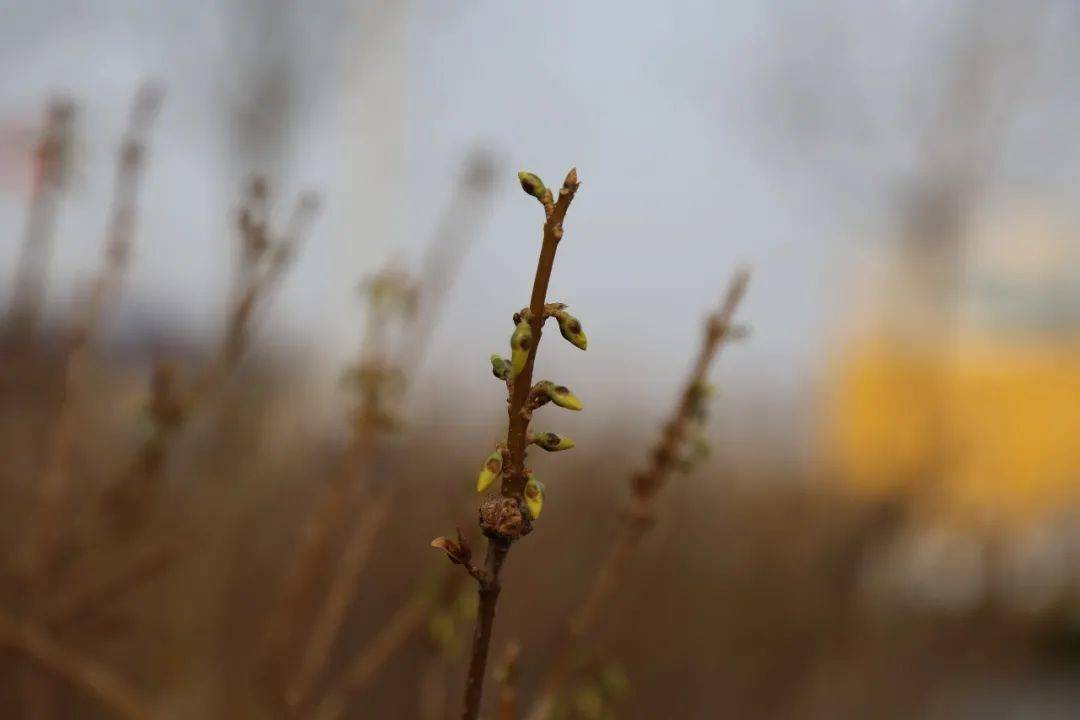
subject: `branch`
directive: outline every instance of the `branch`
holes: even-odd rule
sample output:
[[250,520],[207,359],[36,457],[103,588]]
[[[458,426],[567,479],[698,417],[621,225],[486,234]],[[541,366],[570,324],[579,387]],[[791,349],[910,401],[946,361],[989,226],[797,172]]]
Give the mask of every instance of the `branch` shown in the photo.
[[[485,499],[480,508],[480,524],[488,539],[486,557],[482,570],[469,570],[479,585],[479,607],[463,701],[462,720],[476,720],[479,714],[494,617],[501,588],[500,574],[513,541],[531,531],[530,514],[538,514],[539,510],[527,505],[526,488],[530,486],[530,475],[524,465],[529,442],[530,406],[533,371],[546,314],[546,296],[557,247],[563,236],[563,220],[579,186],[576,169],[570,169],[556,201],[537,176],[527,173],[519,174],[523,189],[542,203],[546,217],[543,229],[543,237],[528,310],[515,320],[517,328],[511,341],[515,355],[513,370],[520,370],[509,380],[508,427],[505,448],[506,463],[498,463],[501,476],[501,497]],[[524,363],[519,365],[520,354],[525,352]]]
[[544,224],[542,246],[537,266],[529,307],[529,325],[532,332],[532,345],[523,370],[513,381],[513,389],[509,406],[509,424],[507,436],[507,445],[510,455],[509,472],[503,475],[502,493],[505,497],[522,498],[526,482],[524,465],[528,440],[529,417],[523,413],[531,391],[535,359],[545,320],[545,302],[556,251],[563,234],[563,222],[567,211],[580,185],[576,169],[572,169],[567,175],[556,202],[549,210]]
[[656,496],[666,483],[675,467],[689,427],[696,421],[703,388],[710,369],[722,346],[733,334],[733,319],[748,285],[749,273],[741,269],[731,280],[720,308],[707,319],[705,333],[697,357],[685,382],[675,411],[664,427],[660,443],[654,451],[646,469],[634,476],[631,482],[633,505],[628,513],[623,514],[616,538],[605,561],[597,573],[584,601],[573,615],[559,651],[551,664],[539,698],[528,716],[529,720],[547,720],[574,666],[573,660],[584,637],[590,632],[615,589],[619,584],[642,538],[653,523]]
[[156,716],[140,699],[136,691],[102,665],[77,655],[52,640],[41,630],[27,623],[22,623],[4,614],[0,614],[0,644],[18,651],[46,669],[99,701],[120,716],[132,720],[150,720]]
[[314,624],[301,657],[301,666],[286,693],[286,701],[293,708],[300,707],[306,700],[316,680],[330,658],[331,650],[355,594],[358,582],[391,509],[392,490],[386,489],[365,508],[364,520],[356,525],[340,559],[337,570],[320,612]]
[[430,609],[430,601],[421,593],[417,593],[407,602],[398,608],[379,633],[372,637],[364,648],[346,665],[346,669],[315,710],[314,717],[318,720],[337,720],[345,714],[350,695],[366,687],[388,660],[424,622]]

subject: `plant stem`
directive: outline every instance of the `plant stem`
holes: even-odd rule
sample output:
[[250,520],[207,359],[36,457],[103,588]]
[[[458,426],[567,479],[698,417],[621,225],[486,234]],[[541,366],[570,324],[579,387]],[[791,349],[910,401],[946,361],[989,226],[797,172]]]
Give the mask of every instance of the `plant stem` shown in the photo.
[[529,323],[532,331],[533,343],[523,371],[515,378],[508,412],[509,418],[507,445],[510,455],[509,472],[504,475],[501,488],[503,496],[519,498],[523,496],[526,480],[524,470],[530,418],[524,410],[532,384],[535,359],[541,338],[544,321],[544,308],[556,251],[563,234],[563,220],[579,186],[576,169],[572,169],[567,176],[558,198],[548,215],[544,225],[542,246],[535,275],[529,307]]
[[12,648],[31,659],[51,673],[62,678],[90,695],[95,697],[118,716],[132,720],[148,720],[155,715],[139,697],[136,691],[102,665],[74,654],[51,639],[44,631],[25,621],[19,621],[0,612],[0,647]]
[[510,542],[492,537],[488,543],[484,567],[485,575],[479,582],[479,607],[466,684],[464,703],[461,716],[462,720],[476,720],[479,713],[492,631],[498,598],[501,591],[500,573],[510,548]]
[[[502,476],[501,495],[521,502],[527,480],[524,466],[531,418],[527,405],[531,389],[535,360],[541,339],[547,293],[557,247],[563,236],[563,220],[580,184],[575,167],[569,171],[555,201],[545,203],[546,218],[543,228],[543,237],[528,310],[528,320],[532,333],[532,343],[522,372],[514,378],[508,410],[507,446],[509,454],[508,467]],[[490,536],[482,575],[475,575],[479,585],[479,613],[474,635],[461,720],[474,720],[478,717],[496,607],[501,588],[500,573],[514,537]]]
[[574,658],[582,641],[595,625],[601,611],[620,582],[640,542],[652,525],[656,496],[675,467],[688,430],[694,420],[695,408],[700,401],[700,390],[721,347],[730,336],[734,315],[745,293],[750,274],[744,270],[736,273],[729,284],[720,308],[708,318],[703,341],[682,390],[674,413],[664,427],[659,445],[654,449],[649,465],[632,479],[632,508],[624,514],[608,556],[596,575],[585,599],[572,617],[554,660],[550,665],[540,696],[528,716],[528,720],[547,720],[574,667]]

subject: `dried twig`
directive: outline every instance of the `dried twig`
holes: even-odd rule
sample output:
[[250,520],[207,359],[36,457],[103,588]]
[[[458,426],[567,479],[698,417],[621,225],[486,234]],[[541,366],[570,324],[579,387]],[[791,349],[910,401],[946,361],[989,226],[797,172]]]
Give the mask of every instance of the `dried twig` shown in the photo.
[[105,258],[94,284],[83,315],[76,326],[66,355],[61,404],[49,438],[45,464],[39,484],[39,496],[28,543],[28,554],[32,583],[37,591],[48,581],[60,527],[62,506],[68,490],[76,408],[82,392],[87,370],[89,345],[99,326],[105,308],[116,292],[126,268],[134,230],[136,197],[145,151],[145,137],[160,105],[160,92],[151,85],[140,90],[134,101],[129,125],[119,155],[112,211],[105,239]]
[[366,687],[394,653],[407,642],[428,616],[431,605],[430,600],[424,595],[417,593],[408,601],[398,607],[380,631],[369,640],[361,652],[350,661],[341,676],[321,700],[313,716],[318,720],[336,720],[345,715],[350,695]]
[[57,599],[47,615],[49,626],[58,629],[70,625],[121,596],[133,587],[159,575],[174,564],[177,554],[177,548],[171,544],[161,543],[144,548],[130,561],[113,569],[109,572],[95,573],[89,578],[75,578],[71,584],[75,589]]
[[521,652],[521,646],[512,642],[507,645],[503,661],[503,665],[499,672],[500,687],[499,700],[498,720],[517,720],[517,702],[518,664]]
[[298,707],[305,701],[320,673],[328,661],[333,644],[344,621],[360,577],[374,547],[375,542],[390,511],[391,494],[384,490],[374,497],[365,507],[364,517],[346,545],[340,558],[338,571],[334,576],[322,608],[312,629],[302,656],[299,670],[287,692],[286,701],[293,707]]
[[592,629],[622,577],[642,538],[654,522],[656,496],[680,464],[690,428],[701,420],[706,394],[708,373],[722,345],[734,335],[734,315],[745,293],[749,278],[747,271],[738,271],[731,281],[720,308],[708,318],[701,347],[684,386],[672,417],[665,426],[659,443],[652,453],[649,465],[631,479],[632,504],[629,510],[620,516],[622,520],[608,555],[596,575],[584,601],[573,615],[560,648],[551,664],[539,698],[529,715],[530,720],[545,720],[550,714],[574,666],[574,658],[582,640]]
[[151,379],[151,395],[148,410],[152,427],[131,461],[103,492],[103,499],[115,530],[127,532],[144,521],[144,512],[167,462],[172,447],[184,423],[213,396],[218,393],[236,370],[247,349],[252,327],[257,323],[259,312],[276,290],[296,256],[318,207],[318,199],[312,192],[301,195],[283,233],[279,236],[273,235],[266,217],[266,183],[258,178],[253,182],[247,199],[240,212],[239,227],[242,248],[237,297],[231,307],[221,345],[216,355],[188,393],[183,394],[177,389],[174,369],[169,364],[158,364]]
[[75,105],[67,99],[56,99],[47,108],[44,128],[35,150],[34,175],[22,249],[14,283],[15,287],[8,319],[8,330],[14,338],[25,338],[37,321],[44,293],[44,278],[52,248],[58,200],[69,175]]
[[0,613],[0,644],[16,650],[25,655],[51,673],[63,679],[99,701],[120,716],[132,720],[149,720],[156,716],[143,702],[135,690],[102,665],[77,655],[50,639],[46,633],[30,624]]

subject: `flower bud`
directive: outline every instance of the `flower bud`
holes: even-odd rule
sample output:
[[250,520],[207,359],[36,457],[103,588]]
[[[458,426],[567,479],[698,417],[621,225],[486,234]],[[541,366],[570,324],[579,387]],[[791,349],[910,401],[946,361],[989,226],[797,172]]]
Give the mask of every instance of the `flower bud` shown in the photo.
[[518,176],[522,189],[528,194],[544,203],[545,195],[550,197],[550,193],[545,186],[539,177],[532,173],[523,171],[518,173]]
[[501,451],[496,450],[487,457],[479,474],[477,482],[477,491],[482,493],[487,490],[501,473],[503,462],[503,457]]
[[537,389],[548,397],[553,402],[560,407],[574,411],[580,411],[583,407],[581,402],[578,397],[565,386],[557,385],[549,381],[543,381],[537,384]]
[[560,331],[564,339],[582,350],[587,350],[587,339],[579,320],[563,310],[559,310],[553,314],[559,325]]
[[531,442],[541,448],[550,452],[566,450],[576,447],[574,441],[564,436],[561,436],[553,432],[544,432],[531,436]]
[[502,380],[507,380],[511,377],[512,367],[510,361],[503,358],[497,354],[492,354],[490,358],[492,368],[492,372],[495,377]]
[[526,484],[524,491],[524,501],[533,520],[538,519],[542,511],[544,496],[544,485],[531,476]]
[[533,344],[533,335],[531,327],[526,319],[522,319],[516,327],[510,341],[512,353],[511,362],[511,377],[516,377],[524,368]]

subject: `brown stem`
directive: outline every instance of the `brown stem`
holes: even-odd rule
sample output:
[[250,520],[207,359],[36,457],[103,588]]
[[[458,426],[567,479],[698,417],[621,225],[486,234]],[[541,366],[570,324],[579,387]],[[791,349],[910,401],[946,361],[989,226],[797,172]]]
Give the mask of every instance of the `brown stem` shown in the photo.
[[556,251],[563,234],[563,220],[579,186],[576,169],[572,169],[567,175],[556,202],[547,216],[543,229],[543,240],[530,299],[528,320],[532,331],[532,346],[523,370],[515,379],[508,412],[509,418],[507,445],[510,456],[508,472],[504,474],[501,487],[503,496],[521,499],[523,495],[526,482],[524,467],[528,442],[528,429],[530,418],[524,411],[531,388],[535,361],[545,319],[544,308]]
[[[105,258],[96,278],[85,310],[74,329],[70,345],[67,349],[59,413],[50,432],[45,463],[39,483],[39,496],[29,535],[28,553],[33,591],[38,594],[48,582],[59,536],[65,500],[69,489],[71,456],[75,435],[75,410],[85,383],[90,343],[99,326],[105,307],[115,293],[127,264],[127,258],[133,235],[136,197],[144,151],[144,137],[157,110],[160,98],[155,89],[143,88],[134,100],[130,122],[119,155],[112,210],[104,243]],[[63,158],[52,158],[49,162],[62,163]],[[64,144],[62,136],[51,141]],[[63,154],[63,148],[54,148],[53,152]],[[61,173],[58,166],[47,172]]]
[[99,573],[91,566],[90,570],[73,578],[74,589],[69,593],[60,597],[47,616],[51,628],[58,629],[67,626],[107,605],[111,601],[168,569],[177,557],[177,548],[174,544],[160,543],[142,551],[131,561],[112,569],[111,572]]
[[[557,247],[563,236],[563,224],[566,213],[580,185],[576,169],[571,169],[566,177],[555,202],[544,201],[546,215],[541,250],[534,279],[527,318],[532,332],[532,342],[523,371],[513,380],[508,412],[508,427],[506,444],[509,456],[508,466],[502,475],[501,494],[520,504],[524,494],[527,477],[524,465],[528,443],[528,430],[531,418],[527,405],[532,385],[533,370],[545,319],[546,297]],[[462,720],[474,720],[478,717],[497,601],[501,588],[500,573],[514,537],[506,537],[490,532],[483,574],[472,573],[479,585],[479,609],[463,703]]]
[[749,278],[748,272],[739,270],[731,280],[720,308],[708,318],[703,341],[681,392],[676,409],[664,428],[659,446],[653,451],[649,466],[632,479],[633,506],[623,517],[617,536],[605,561],[595,576],[585,599],[572,617],[555,658],[551,663],[539,697],[528,716],[529,720],[546,720],[573,669],[573,661],[581,643],[595,625],[608,600],[619,584],[641,540],[652,525],[656,497],[676,465],[687,431],[695,419],[695,409],[700,401],[700,393],[710,368],[723,344],[730,336],[734,315],[745,293]]
[[99,700],[119,716],[131,720],[150,720],[155,715],[141,700],[136,691],[102,665],[74,654],[48,637],[43,631],[28,623],[19,621],[4,614],[0,614],[0,645],[12,648],[32,659],[35,663]]
[[286,692],[286,700],[291,707],[298,708],[304,704],[321,672],[330,658],[330,652],[359,585],[359,579],[388,517],[394,493],[391,488],[384,488],[365,508],[364,520],[355,526],[339,560],[338,568],[326,597],[314,623],[302,653],[300,669]]
[[517,720],[517,700],[518,664],[521,650],[521,646],[516,643],[510,643],[507,647],[505,652],[502,681],[499,695],[498,720]]
[[48,106],[42,134],[35,150],[34,165],[35,174],[28,211],[23,243],[14,282],[14,291],[8,319],[8,329],[15,338],[25,337],[36,323],[44,292],[44,279],[53,243],[57,207],[68,172],[70,150],[75,112],[74,104],[65,99],[57,99]]
[[398,608],[384,626],[348,664],[341,678],[325,696],[319,705],[314,715],[318,720],[336,720],[345,714],[349,697],[353,693],[366,687],[391,655],[393,655],[424,622],[430,610],[430,602],[425,595],[419,593]]
[[501,589],[500,576],[503,564],[510,548],[510,542],[492,537],[488,542],[487,552],[484,566],[486,575],[479,582],[479,607],[466,684],[463,708],[461,716],[462,720],[476,720],[479,714],[488,655],[497,602]]

